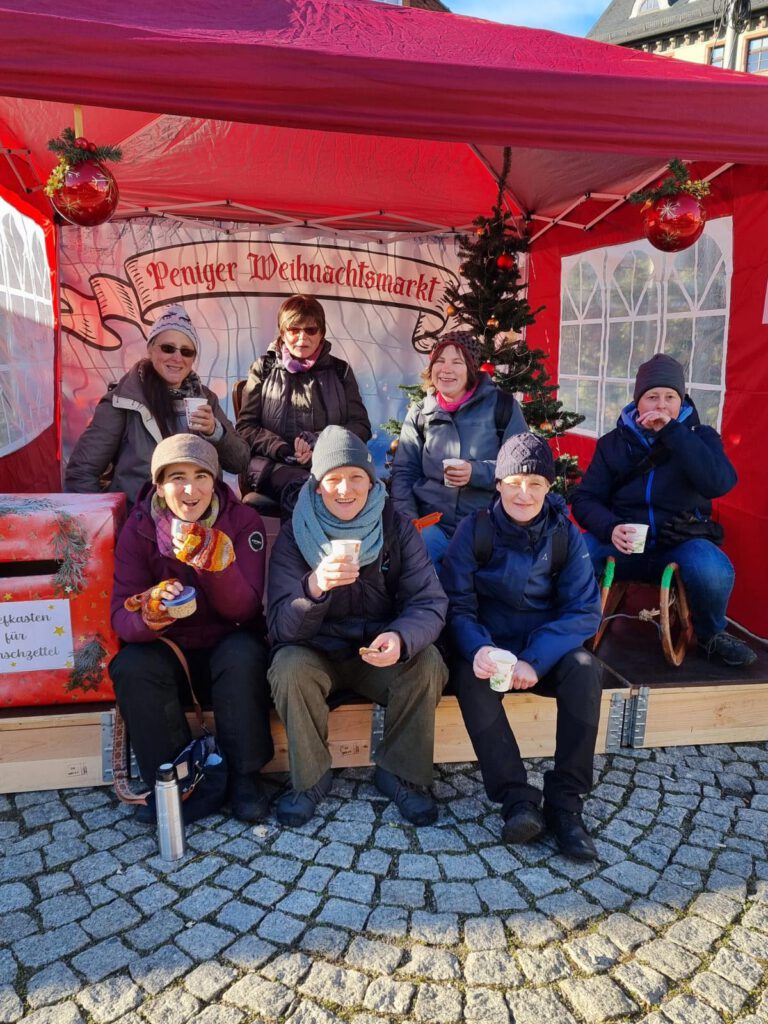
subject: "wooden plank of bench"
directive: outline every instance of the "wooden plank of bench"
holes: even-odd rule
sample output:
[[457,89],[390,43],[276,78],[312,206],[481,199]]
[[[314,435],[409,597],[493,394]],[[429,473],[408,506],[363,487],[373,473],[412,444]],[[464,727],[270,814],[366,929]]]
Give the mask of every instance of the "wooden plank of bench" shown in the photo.
[[647,716],[643,747],[652,747],[716,743],[743,743],[768,740],[768,683],[750,683],[741,685],[717,685],[653,688],[649,692]]
[[101,711],[5,717],[0,720],[0,793],[10,793],[52,789],[106,785],[102,773],[102,760]]

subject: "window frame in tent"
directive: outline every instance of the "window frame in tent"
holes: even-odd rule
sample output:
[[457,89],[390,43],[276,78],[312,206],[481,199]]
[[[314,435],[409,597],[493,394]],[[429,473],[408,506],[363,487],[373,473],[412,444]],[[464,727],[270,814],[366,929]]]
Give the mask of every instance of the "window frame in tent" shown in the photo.
[[[630,401],[638,364],[657,352],[686,356],[686,387],[700,410],[702,421],[720,429],[725,395],[725,376],[733,267],[733,219],[728,217],[709,222],[696,245],[679,253],[661,253],[643,239],[563,257],[561,264],[561,299],[559,359],[559,398],[567,409],[586,415],[586,422],[573,429],[576,434],[596,438],[613,428],[621,407]],[[626,350],[626,372],[617,372],[616,363],[624,345]],[[585,293],[583,285],[585,277],[591,283]],[[704,354],[712,352],[714,358],[704,359]],[[722,301],[711,304],[721,293]]]

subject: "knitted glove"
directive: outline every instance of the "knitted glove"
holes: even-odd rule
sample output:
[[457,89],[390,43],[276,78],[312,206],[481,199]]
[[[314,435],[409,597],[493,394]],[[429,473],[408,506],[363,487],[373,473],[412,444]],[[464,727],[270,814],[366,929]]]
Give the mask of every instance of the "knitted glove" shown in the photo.
[[221,531],[214,528],[206,528],[197,523],[182,522],[179,528],[179,538],[182,543],[176,556],[179,560],[200,570],[216,572],[226,569],[235,559],[234,547],[229,537]]
[[175,579],[170,579],[161,582],[155,586],[141,593],[128,598],[124,601],[124,607],[131,612],[139,611],[146,626],[153,631],[159,631],[174,623],[176,620],[169,616],[162,602],[161,595],[162,591],[170,584],[180,582]]

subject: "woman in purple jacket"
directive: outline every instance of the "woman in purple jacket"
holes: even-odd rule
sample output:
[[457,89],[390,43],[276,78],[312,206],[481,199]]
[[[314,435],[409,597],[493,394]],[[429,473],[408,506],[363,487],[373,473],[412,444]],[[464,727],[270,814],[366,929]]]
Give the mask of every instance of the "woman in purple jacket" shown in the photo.
[[[153,489],[145,488],[121,533],[115,555],[115,577],[111,610],[112,626],[125,644],[108,668],[144,782],[153,788],[157,766],[174,758],[191,738],[183,706],[190,702],[189,683],[201,702],[211,701],[215,714],[218,740],[230,766],[230,804],[235,817],[247,821],[261,820],[269,805],[257,772],[272,758],[262,604],[265,564],[265,533],[260,514],[237,501],[231,490],[217,479],[219,466],[216,448],[197,435],[177,434],[163,440],[155,449],[151,464]],[[151,821],[155,811],[151,804],[137,810],[138,817]]]

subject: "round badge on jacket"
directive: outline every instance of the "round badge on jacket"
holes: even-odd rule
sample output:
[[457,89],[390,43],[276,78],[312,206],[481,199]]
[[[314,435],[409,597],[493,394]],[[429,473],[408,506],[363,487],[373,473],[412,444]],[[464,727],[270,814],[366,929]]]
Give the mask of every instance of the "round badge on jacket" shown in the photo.
[[264,549],[265,541],[263,534],[258,531],[256,531],[250,535],[248,539],[248,545],[254,552],[258,552]]

